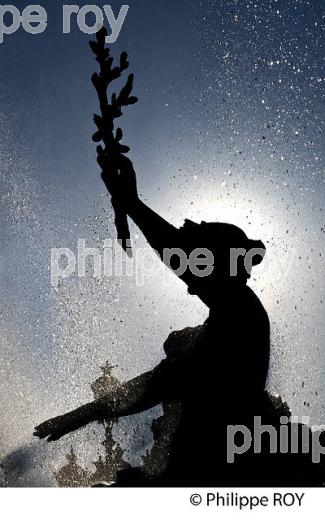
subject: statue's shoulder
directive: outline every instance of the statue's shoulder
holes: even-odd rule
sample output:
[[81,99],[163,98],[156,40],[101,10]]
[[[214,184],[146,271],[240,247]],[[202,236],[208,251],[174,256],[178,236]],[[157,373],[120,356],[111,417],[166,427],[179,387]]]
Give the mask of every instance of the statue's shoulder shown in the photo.
[[173,331],[168,337],[164,344],[164,350],[166,354],[167,358],[174,358],[187,353],[193,348],[196,343],[197,338],[201,335],[206,325],[200,325],[196,327],[187,327],[181,330],[177,331]]

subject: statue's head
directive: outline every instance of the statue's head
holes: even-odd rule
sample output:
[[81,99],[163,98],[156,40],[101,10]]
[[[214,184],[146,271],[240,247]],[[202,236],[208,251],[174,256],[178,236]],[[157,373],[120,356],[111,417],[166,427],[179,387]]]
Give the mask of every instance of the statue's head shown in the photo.
[[[190,273],[188,270],[189,278],[189,293],[199,295],[201,291],[215,291],[217,285],[226,287],[246,284],[251,275],[252,268],[260,264],[265,256],[266,248],[261,240],[251,240],[241,229],[234,225],[225,223],[212,223],[202,222],[198,224],[186,219],[184,224],[180,229],[182,248],[186,253],[188,258],[192,258],[192,265],[189,261]],[[202,266],[197,266],[194,270],[190,267],[195,263],[196,258],[202,259]]]

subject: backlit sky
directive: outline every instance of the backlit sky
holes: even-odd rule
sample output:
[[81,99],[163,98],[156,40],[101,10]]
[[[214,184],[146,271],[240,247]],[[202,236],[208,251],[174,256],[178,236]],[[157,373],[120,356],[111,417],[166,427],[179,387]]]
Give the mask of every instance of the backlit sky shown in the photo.
[[[324,12],[321,1],[291,0],[185,0],[171,1],[130,0],[130,10],[112,54],[128,50],[140,104],[130,108],[121,122],[138,175],[139,191],[147,202],[178,226],[185,219],[230,221],[240,226],[253,238],[260,238],[268,245],[267,267],[251,281],[266,307],[272,324],[272,364],[269,387],[288,401],[295,415],[310,415],[312,423],[325,423],[324,298],[324,116]],[[50,252],[52,247],[68,247],[76,253],[78,239],[85,238],[89,247],[100,246],[105,238],[115,237],[110,207],[96,164],[92,117],[98,104],[89,79],[96,66],[87,44],[89,38],[74,25],[71,35],[62,35],[62,2],[42,1],[48,13],[48,30],[37,37],[21,31],[6,38],[0,49],[0,168],[1,228],[0,331],[0,452],[10,483],[53,486],[52,469],[61,465],[71,443],[75,443],[80,458],[88,464],[97,448],[92,438],[92,426],[49,448],[31,438],[33,425],[91,399],[90,383],[100,374],[99,366],[107,360],[118,366],[115,374],[125,380],[153,367],[163,356],[162,345],[170,331],[203,322],[207,314],[205,307],[187,293],[179,280],[166,286],[158,273],[138,288],[133,277],[101,280],[68,278],[56,292],[50,285]],[[137,456],[142,444],[130,433],[130,457]],[[137,247],[145,244],[132,226],[132,233]],[[145,440],[148,428],[144,419],[140,425]],[[125,422],[130,432],[138,419]],[[22,9],[28,4],[20,1],[14,4]],[[112,1],[115,12],[122,2]]]

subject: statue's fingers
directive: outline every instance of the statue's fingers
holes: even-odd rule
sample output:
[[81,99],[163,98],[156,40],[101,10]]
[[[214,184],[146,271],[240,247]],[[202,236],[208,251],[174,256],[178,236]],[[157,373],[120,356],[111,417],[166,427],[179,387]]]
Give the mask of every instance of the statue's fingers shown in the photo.
[[37,430],[33,432],[33,436],[37,437],[41,439],[45,438],[48,434],[49,433],[38,431]]
[[60,416],[53,418],[46,421],[42,423],[35,428],[35,434],[40,438],[44,438],[51,434],[56,430],[59,425],[61,421],[61,416]]
[[36,436],[40,438],[43,438],[47,436],[50,432],[49,426],[50,426],[48,421],[45,422],[36,427],[35,428],[34,436]]

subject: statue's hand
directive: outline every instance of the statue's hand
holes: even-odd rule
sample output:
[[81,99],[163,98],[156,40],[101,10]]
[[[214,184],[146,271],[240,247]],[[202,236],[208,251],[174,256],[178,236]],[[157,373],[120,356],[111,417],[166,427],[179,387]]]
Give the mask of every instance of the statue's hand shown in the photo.
[[48,420],[36,427],[33,435],[42,439],[47,437],[47,439],[49,442],[58,440],[65,435],[84,426],[90,422],[85,414],[76,413],[75,411]]
[[121,155],[115,163],[107,164],[103,169],[102,178],[113,200],[127,210],[135,204],[138,200],[137,184],[136,175],[132,162],[126,157]]

